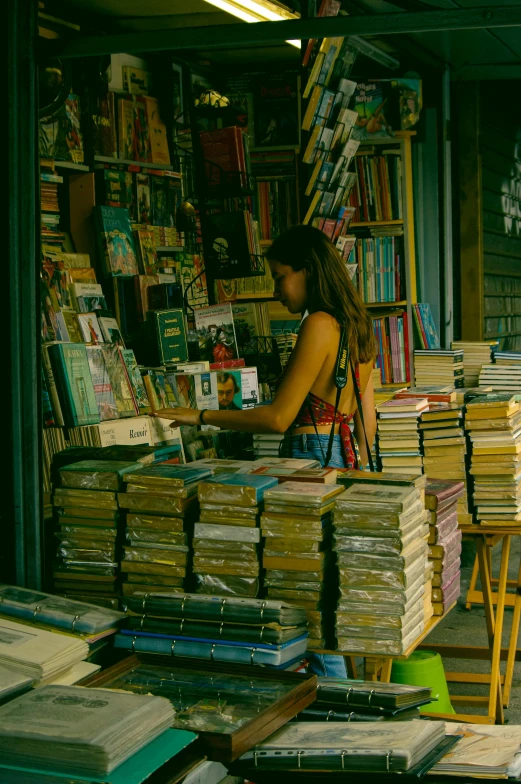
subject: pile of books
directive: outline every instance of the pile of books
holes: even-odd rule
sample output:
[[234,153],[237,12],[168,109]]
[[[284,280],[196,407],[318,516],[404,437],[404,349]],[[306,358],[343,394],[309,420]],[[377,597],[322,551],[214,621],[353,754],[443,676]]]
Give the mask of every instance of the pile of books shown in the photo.
[[115,647],[123,649],[205,659],[284,668],[302,659],[307,647],[306,611],[280,601],[235,598],[228,595],[172,594],[152,594],[135,595],[127,600],[128,613],[123,631],[116,638]]
[[423,631],[425,622],[425,594],[430,575],[427,562],[428,552],[427,538],[429,530],[420,485],[424,481],[422,477],[417,480],[408,480],[408,487],[392,483],[382,484],[376,480],[364,483],[355,482],[336,500],[334,516],[334,543],[339,569],[340,597],[336,613],[336,641],[338,650],[361,654],[402,655]]
[[463,350],[452,350],[437,349],[433,350],[414,350],[415,382],[417,388],[434,384],[446,384],[456,388],[464,386],[464,379]]
[[200,519],[194,530],[194,551],[193,568],[196,580],[198,593],[256,597],[259,591],[261,566],[258,550],[260,541],[259,518],[265,491],[278,484],[275,478],[236,473],[222,473],[208,481],[202,482],[199,487]]
[[61,486],[55,491],[53,501],[57,511],[57,528],[56,535],[58,542],[54,572],[54,585],[56,593],[80,600],[111,606],[117,606],[118,585],[117,575],[120,555],[119,549],[120,513],[117,497],[124,472],[141,469],[141,464],[124,461],[85,460],[62,467],[59,471]]
[[508,393],[492,393],[476,397],[468,403],[465,419],[465,426],[469,433],[472,444],[472,457],[470,473],[474,478],[474,488],[473,497],[476,516],[481,525],[499,526],[504,525],[518,525],[521,518],[521,420],[520,405],[515,396]]
[[384,402],[376,407],[378,418],[377,426],[378,442],[378,453],[384,472],[411,474],[423,474],[423,463],[420,445],[419,418],[424,411],[428,410],[428,401],[424,399],[411,398],[405,397]]
[[177,465],[159,464],[126,471],[123,478],[126,483],[125,491],[118,494],[120,506],[127,510],[126,523],[126,544],[121,565],[122,572],[126,574],[126,581],[123,585],[123,595],[129,596],[136,592],[149,591],[163,592],[182,588],[187,573],[188,553],[188,536],[197,510],[197,490],[200,480],[212,475],[210,469],[193,468],[189,465]]
[[383,384],[410,384],[411,376],[409,361],[409,344],[407,315],[406,311],[398,308],[388,313],[372,313],[373,325],[377,346],[376,364],[381,370]]
[[313,649],[328,647],[331,641],[333,621],[332,613],[338,589],[334,558],[331,547],[331,517],[335,498],[342,492],[342,485],[289,481],[266,492],[265,507],[261,520],[262,535],[265,539],[263,562],[265,570],[265,583],[268,597],[285,600],[306,609],[309,633],[308,648]]
[[317,696],[315,702],[296,717],[300,721],[362,721],[366,722],[381,721],[401,721],[420,718],[419,707],[432,701],[430,688],[388,683],[375,683],[374,681],[338,680],[330,678],[318,677]]
[[255,458],[261,458],[265,456],[277,458],[279,454],[280,445],[284,438],[284,435],[272,434],[253,434],[253,447]]
[[296,343],[298,335],[293,332],[289,333],[282,333],[275,336],[281,364],[282,368],[284,368],[289,360],[289,357]]
[[422,415],[420,425],[423,441],[423,455],[424,471],[429,479],[449,480],[463,482],[464,490],[458,497],[458,518],[460,523],[468,523],[472,521],[468,506],[466,459],[467,451],[465,433],[463,426],[463,410],[461,406],[455,403],[439,403],[430,405],[429,410]]
[[[1,764],[0,777],[3,782],[21,782],[69,780],[96,781],[143,781],[135,777],[136,768],[147,778],[157,765],[158,748],[151,749],[154,740],[160,736],[171,752],[159,764],[163,763],[196,737],[191,733],[171,730],[175,710],[166,698],[98,689],[85,689],[81,687],[50,685],[23,695],[0,707],[0,750]],[[117,770],[130,757],[133,762],[126,771]],[[138,751],[148,744],[152,745],[141,756]],[[151,768],[150,761],[155,758],[157,764]],[[173,745],[170,735],[177,732]],[[114,771],[114,780],[110,774]]]
[[521,352],[496,352],[495,357],[495,364],[482,364],[481,371],[479,377],[479,387],[485,387],[490,386],[496,391],[502,391],[514,393],[521,393]]
[[451,350],[463,351],[464,387],[469,388],[477,386],[479,382],[479,378],[482,366],[486,364],[490,364],[494,359],[494,354],[498,345],[498,341],[453,341],[451,344]]
[[462,534],[458,527],[458,501],[464,492],[464,486],[462,482],[454,482],[438,480],[428,480],[426,488],[426,507],[430,514],[429,545],[429,558],[434,568],[432,595],[433,612],[435,616],[442,616],[458,598],[460,594],[460,561]]

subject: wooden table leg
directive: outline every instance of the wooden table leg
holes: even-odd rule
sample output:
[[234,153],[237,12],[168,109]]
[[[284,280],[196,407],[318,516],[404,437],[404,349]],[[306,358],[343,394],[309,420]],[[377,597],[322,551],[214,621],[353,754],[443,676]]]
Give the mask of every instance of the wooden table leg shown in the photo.
[[364,661],[365,665],[365,679],[377,682],[379,673],[384,665],[385,661],[383,658],[374,656],[367,656]]
[[511,538],[510,534],[503,537],[501,556],[494,629],[494,634],[491,665],[491,682],[489,710],[489,716],[495,715],[496,723],[504,724],[502,689],[500,680],[500,667],[505,603],[507,583]]
[[479,570],[479,563],[478,556],[476,555],[474,563],[471,577],[469,587],[467,593],[466,609],[471,610],[472,606],[472,602],[468,600],[476,589]]
[[[491,652],[491,670],[488,706],[488,716],[498,723],[504,724],[501,686],[499,676],[499,657],[496,663],[496,620],[492,598],[491,578],[487,553],[487,538],[483,536],[476,539],[482,590],[490,652]],[[501,612],[500,590],[498,588],[498,599],[497,610]],[[501,650],[501,638],[499,644],[499,655]],[[504,550],[502,550],[502,564],[503,560]],[[500,569],[500,583],[502,572]],[[502,628],[502,615],[501,617],[501,630]]]
[[521,614],[521,563],[518,571],[517,586],[512,621],[512,625],[509,644],[503,693],[503,706],[507,708],[509,703],[514,672],[514,668],[517,651],[517,644],[520,626]]
[[384,660],[382,665],[380,677],[380,682],[385,683],[390,683],[392,665],[393,661],[392,657]]
[[354,656],[346,656],[345,659],[346,670],[349,678],[357,680],[357,674],[356,661]]

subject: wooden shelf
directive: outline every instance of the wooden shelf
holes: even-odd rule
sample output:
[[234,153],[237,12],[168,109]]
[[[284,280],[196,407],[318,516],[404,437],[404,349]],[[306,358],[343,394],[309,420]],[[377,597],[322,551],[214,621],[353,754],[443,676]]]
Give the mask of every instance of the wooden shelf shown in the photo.
[[399,225],[403,225],[404,223],[403,219],[396,219],[392,220],[375,221],[363,222],[351,222],[347,228],[356,227],[365,227],[378,226]]
[[156,249],[156,253],[159,252],[175,252],[184,251],[184,246],[156,246],[155,251]]
[[105,163],[117,165],[137,166],[144,169],[152,169],[170,171],[174,171],[172,164],[161,164],[116,158],[108,156],[101,156],[95,155],[93,160],[97,163]]
[[236,298],[237,301],[250,300],[274,300],[273,294],[253,293],[255,294],[238,294]]
[[382,308],[380,309],[402,306],[407,306],[407,300],[403,300],[401,301],[390,302],[374,303],[364,303],[366,308]]
[[89,166],[83,164],[79,164],[69,161],[54,160],[55,167],[67,169],[77,171],[90,172]]

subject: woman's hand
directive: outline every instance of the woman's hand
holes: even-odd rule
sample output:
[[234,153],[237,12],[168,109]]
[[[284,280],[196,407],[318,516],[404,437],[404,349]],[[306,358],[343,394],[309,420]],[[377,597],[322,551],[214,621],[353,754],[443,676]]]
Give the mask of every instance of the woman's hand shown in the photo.
[[201,413],[199,410],[195,410],[188,408],[177,407],[175,408],[163,408],[151,414],[153,416],[162,418],[172,420],[171,427],[177,427],[180,425],[200,425],[201,423],[200,417]]

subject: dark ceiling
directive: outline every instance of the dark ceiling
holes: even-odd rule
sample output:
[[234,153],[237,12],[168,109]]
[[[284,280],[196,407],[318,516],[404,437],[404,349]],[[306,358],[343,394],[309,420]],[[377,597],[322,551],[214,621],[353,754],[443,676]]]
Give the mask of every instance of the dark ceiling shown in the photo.
[[[381,48],[400,58],[406,52],[420,63],[442,67],[447,64],[454,80],[521,78],[521,26],[486,29],[386,35],[380,37],[366,36]],[[82,33],[104,30],[108,33],[140,32],[180,28],[192,28],[245,23],[217,9],[203,0],[85,0],[67,0],[66,5],[54,4],[82,26]],[[470,9],[492,10],[496,7],[519,9],[521,0],[425,0],[342,0],[342,12],[355,16],[439,10]],[[249,63],[270,60],[298,65],[299,51],[292,46],[276,44],[271,46],[236,48],[226,47],[224,51],[199,52],[199,57],[231,66],[245,62],[245,55]],[[286,4],[295,8],[299,7],[297,0],[287,0]],[[45,3],[47,9],[52,7],[50,1]]]

